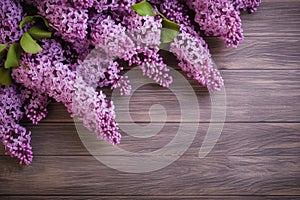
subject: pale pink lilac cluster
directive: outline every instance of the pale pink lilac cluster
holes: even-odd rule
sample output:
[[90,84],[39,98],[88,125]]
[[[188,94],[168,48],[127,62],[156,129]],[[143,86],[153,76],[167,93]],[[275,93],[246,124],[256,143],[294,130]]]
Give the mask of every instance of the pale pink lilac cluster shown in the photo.
[[[180,31],[178,35],[169,45],[169,50],[178,58],[178,64],[186,74],[208,88],[212,92],[220,89],[224,84],[222,77],[213,62],[207,45],[202,35],[221,37],[228,46],[236,47],[243,38],[240,16],[240,12],[244,10],[254,12],[261,1],[257,0],[149,0],[157,16],[141,16],[134,11],[131,6],[143,0],[0,0],[0,44],[8,44],[7,49],[14,42],[18,42],[23,34],[34,22],[26,24],[23,31],[19,29],[20,22],[26,15],[26,8],[37,7],[37,13],[45,17],[54,33],[53,39],[45,39],[37,41],[44,50],[36,54],[21,53],[20,67],[12,70],[13,84],[9,86],[0,86],[0,121],[0,139],[4,146],[7,154],[18,159],[21,164],[28,164],[32,161],[31,133],[18,123],[25,116],[35,125],[47,116],[47,106],[52,99],[63,103],[72,116],[81,120],[87,129],[96,133],[97,138],[106,140],[112,144],[118,144],[121,138],[115,118],[114,105],[105,95],[103,88],[118,89],[123,96],[131,93],[130,79],[122,75],[125,64],[129,67],[139,66],[145,76],[151,78],[162,86],[168,87],[173,80],[168,67],[164,62],[160,54],[160,50],[162,30],[162,18],[161,13],[168,19],[180,25]],[[0,59],[0,67],[3,67],[4,59]],[[191,11],[195,14],[195,18],[191,19]],[[28,5],[23,8],[24,3]],[[199,25],[194,26],[195,22]]]
[[195,13],[195,22],[199,23],[200,29],[204,31],[206,35],[211,36],[216,36],[224,40],[227,46],[237,47],[237,46],[243,39],[243,31],[241,26],[240,11],[243,10],[249,10],[250,12],[254,12],[261,2],[261,0],[187,0],[187,4]]

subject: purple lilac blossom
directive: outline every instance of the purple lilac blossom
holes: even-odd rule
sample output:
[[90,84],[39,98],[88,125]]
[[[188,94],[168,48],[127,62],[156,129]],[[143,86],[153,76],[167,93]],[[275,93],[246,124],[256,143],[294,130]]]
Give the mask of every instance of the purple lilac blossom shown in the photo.
[[187,15],[185,15],[188,11],[186,7],[177,0],[165,0],[160,5],[160,11],[169,19],[181,25],[181,32],[171,45],[170,51],[175,54],[175,55],[179,61],[178,65],[180,66],[182,70],[188,73],[188,76],[193,78],[203,85],[207,87],[209,91],[219,90],[224,84],[223,80],[219,72],[215,67],[212,60],[206,43],[203,39],[194,29]]
[[46,18],[49,22],[49,24],[52,28],[56,30],[55,34],[62,37],[65,41],[70,42],[75,42],[76,40],[80,40],[85,38],[87,34],[88,9],[78,9],[74,7],[66,0],[34,0],[33,3],[38,9],[40,14]]
[[115,121],[114,105],[111,100],[110,102],[106,99],[106,95],[102,91],[96,92],[94,88],[87,86],[85,81],[83,80],[81,76],[78,76],[74,84],[74,92],[72,106],[72,110],[75,115],[79,119],[83,121],[83,125],[91,131],[96,133],[97,138],[106,140],[112,144],[119,144],[121,136],[118,132],[118,127]]
[[26,100],[26,101],[23,107],[24,107],[26,117],[34,124],[36,124],[46,117],[47,113],[48,115],[47,107],[50,102],[48,95],[39,93],[33,90],[30,90],[26,88],[22,88],[24,92],[23,92],[25,96]]
[[25,100],[24,95],[18,89],[16,85],[12,85],[8,86],[0,86],[0,114],[1,112],[0,119],[0,139],[4,146],[6,154],[19,159],[20,164],[25,164],[27,165],[31,163],[32,159],[32,148],[30,144],[30,132],[25,128],[18,124],[19,120],[22,119],[24,114],[22,110],[23,104]]
[[196,13],[194,21],[199,24],[201,30],[203,30],[207,36],[215,36],[220,38],[225,41],[227,46],[237,47],[238,44],[243,40],[243,36],[242,32],[243,32],[241,25],[241,20],[239,16],[239,12],[234,7],[231,1],[225,0],[187,0],[187,3],[192,10]]
[[158,47],[161,43],[160,39],[162,26],[162,22],[160,17],[142,16],[135,14],[129,21],[127,25],[127,31],[130,37],[134,43],[136,47],[136,54],[132,58],[128,60],[130,65],[132,64],[137,65],[142,69],[143,74],[151,78],[159,84],[164,87],[168,87],[172,83],[173,79],[169,74],[169,70],[167,66],[159,54],[159,49]]
[[126,25],[133,19],[130,19],[136,15],[136,13],[131,7],[132,5],[137,3],[141,1],[139,0],[118,0],[117,3],[117,8],[111,11],[110,14],[116,23],[120,23],[124,26],[128,26]]
[[131,87],[129,83],[128,77],[120,75],[120,73],[123,69],[118,62],[113,61],[109,58],[102,54],[104,53],[98,49],[92,51],[86,58],[84,61],[80,61],[77,70],[77,76],[81,76],[87,85],[94,88],[100,87],[101,88],[108,86],[112,90],[118,88],[120,88],[121,95],[129,95],[131,91]]
[[118,1],[120,0],[94,0],[93,8],[99,13],[102,12],[109,10],[114,10],[118,9],[119,5]]
[[[72,113],[72,117],[76,117],[82,120],[84,125],[91,131],[94,131],[98,137],[106,140],[113,144],[118,144],[120,140],[120,136],[117,125],[114,121],[115,117],[114,108],[113,104],[106,99],[105,95],[101,92],[96,92],[95,88],[89,86],[78,77],[76,71],[73,71],[69,65],[65,63],[64,51],[61,45],[57,40],[51,39],[45,39],[41,41],[43,50],[36,54],[23,54],[23,55],[20,61],[30,68],[21,67],[14,69],[12,75],[15,81],[24,85],[24,86],[40,93],[44,93],[55,99],[57,102],[61,102],[66,106],[68,111]],[[87,108],[86,105],[94,112],[85,112]]]
[[204,40],[200,40],[200,38],[196,38],[192,35],[186,32],[181,32],[171,45],[170,47],[170,51],[175,54],[177,58],[180,62],[178,64],[182,70],[187,72],[189,77],[191,77],[196,80],[203,85],[207,87],[209,91],[213,91],[218,90],[224,85],[223,80],[218,70],[213,67],[213,63],[209,54],[203,44],[205,44]]
[[19,2],[12,0],[1,0],[0,3],[0,44],[7,44],[9,45],[19,40],[23,33],[19,28],[19,24],[25,14],[24,13],[22,7]]
[[[20,125],[18,123],[25,113],[31,120],[35,119],[35,122],[40,121],[42,114],[39,107],[33,106],[34,99],[29,99],[32,92],[15,85],[11,85],[9,86],[0,86],[0,108],[1,112],[0,121],[1,126],[0,131],[0,138],[5,147],[6,154],[18,158],[20,163],[29,164],[32,160],[32,153],[30,143],[30,132]],[[0,3],[0,44],[8,44],[8,46],[14,42],[18,41],[23,33],[23,30],[19,30],[19,23],[25,15],[19,1],[1,0]],[[42,108],[43,113],[47,113],[46,108]],[[2,67],[5,60],[1,60],[0,63]],[[28,27],[23,28],[27,29]]]
[[156,18],[149,16],[140,16],[134,13],[126,23],[127,23],[126,27],[119,23],[117,24],[110,16],[106,17],[100,14],[95,16],[89,22],[91,29],[91,36],[93,44],[95,45],[97,49],[101,49],[105,54],[113,60],[119,58],[128,61],[129,65],[138,65],[142,70],[144,75],[154,79],[159,84],[163,86],[168,86],[172,81],[172,77],[168,74],[169,70],[162,60],[158,53],[159,49],[157,46],[160,44],[161,22],[161,18]]
[[93,6],[95,0],[69,0],[71,1],[73,6],[78,9],[87,9]]
[[258,6],[260,5],[261,1],[262,0],[232,0],[234,6],[236,10],[245,10],[243,11],[247,10],[251,13],[255,12]]

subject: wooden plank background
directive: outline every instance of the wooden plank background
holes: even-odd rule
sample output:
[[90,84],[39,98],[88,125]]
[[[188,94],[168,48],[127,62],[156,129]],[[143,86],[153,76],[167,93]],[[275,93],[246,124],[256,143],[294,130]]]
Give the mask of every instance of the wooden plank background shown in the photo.
[[[3,147],[0,151],[0,199],[7,199],[146,199],[278,199],[300,199],[300,61],[300,0],[265,0],[254,15],[242,14],[245,41],[236,49],[226,48],[222,41],[212,38],[207,38],[212,54],[225,80],[227,96],[227,114],[223,132],[215,147],[205,159],[196,158],[210,122],[210,97],[207,91],[193,80],[189,80],[197,95],[201,115],[198,132],[191,146],[182,157],[167,167],[157,171],[141,174],[124,173],[109,168],[97,161],[83,146],[76,131],[73,121],[60,103],[52,103],[49,108],[49,116],[35,127],[24,120],[24,124],[32,131],[32,144],[35,157],[31,166],[19,166],[15,160],[4,155]],[[164,125],[160,120],[153,121],[156,126],[165,126],[157,136],[146,139],[138,139],[124,134],[120,148],[135,152],[149,152],[161,148],[172,139],[180,123],[186,123],[193,129],[199,122],[192,119],[181,122],[178,104],[175,97],[169,90],[152,85],[146,85],[134,93],[130,110],[131,117],[142,127],[150,120],[148,113],[150,106],[157,103],[165,107],[168,116]],[[122,113],[126,112],[121,105],[119,122],[125,126],[130,125],[128,119],[122,117]],[[176,67],[175,59],[167,56],[167,62]],[[161,160],[166,156],[177,156],[175,155],[161,155]],[[154,109],[154,113],[159,111]]]

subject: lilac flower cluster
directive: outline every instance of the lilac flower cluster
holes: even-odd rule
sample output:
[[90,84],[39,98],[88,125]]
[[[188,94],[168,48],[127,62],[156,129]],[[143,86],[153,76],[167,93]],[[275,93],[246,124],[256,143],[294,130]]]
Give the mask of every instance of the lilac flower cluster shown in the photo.
[[33,3],[38,9],[40,14],[46,18],[49,22],[50,26],[57,31],[56,34],[62,37],[65,41],[72,42],[85,38],[87,34],[87,26],[88,14],[86,9],[79,9],[76,7],[72,6],[72,4],[66,0],[34,0]]
[[6,0],[1,0],[0,3],[0,44],[11,44],[20,39],[21,35],[23,34],[19,29],[19,24],[25,15],[25,14],[22,7],[18,1]]
[[31,139],[30,135],[31,135],[30,131],[27,131],[26,128],[20,125],[19,121],[25,116],[32,121],[33,124],[36,124],[42,119],[46,116],[47,112],[46,106],[49,104],[49,100],[47,95],[41,94],[18,85],[14,85],[7,86],[0,86],[0,113],[1,111],[0,120],[0,139],[3,144],[5,148],[6,154],[12,157],[18,158],[20,163],[29,164],[32,160],[32,148],[30,144]]
[[23,104],[25,100],[24,96],[18,89],[16,85],[5,86],[0,86],[0,113],[1,111],[0,120],[0,139],[3,144],[5,148],[6,154],[12,157],[18,158],[20,163],[29,164],[32,160],[32,148],[30,145],[30,139],[31,141],[30,135],[31,133],[22,126],[17,123],[21,120],[24,114],[22,110]]
[[170,51],[174,53],[180,61],[178,64],[182,69],[184,71],[188,72],[188,76],[196,80],[203,85],[207,87],[209,91],[214,91],[219,89],[224,85],[223,80],[219,72],[213,65],[210,55],[207,51],[207,49],[203,47],[204,41],[199,38],[195,38],[190,34],[185,32],[181,32],[175,40],[171,45]]
[[81,9],[87,9],[93,6],[94,2],[94,0],[71,0],[72,5],[76,8]]
[[[25,116],[35,124],[45,117],[47,113],[46,107],[49,102],[47,95],[38,93],[18,85],[14,85],[8,86],[0,86],[0,109],[1,113],[0,120],[0,138],[6,150],[6,154],[19,159],[20,163],[29,164],[32,160],[32,152],[30,144],[30,131],[27,131],[24,127],[19,124],[19,121]],[[25,14],[19,1],[3,0],[0,3],[0,44],[8,44],[8,48],[14,42],[18,41],[23,33],[23,31],[19,29],[19,24],[25,15]],[[1,68],[4,62],[1,59]]]
[[231,2],[226,0],[213,0],[215,1],[207,0],[187,0],[188,4],[190,8],[196,12],[195,19],[194,19],[199,25],[201,30],[204,30],[206,35],[219,37],[225,41],[228,47],[229,46],[237,47],[238,43],[243,40],[243,37],[241,25],[241,20],[239,16],[239,11],[236,10]]
[[128,77],[120,75],[120,74],[123,69],[118,62],[112,61],[112,59],[108,59],[103,57],[103,53],[95,50],[90,53],[88,57],[83,61],[79,61],[79,64],[77,68],[77,76],[80,76],[85,82],[89,86],[95,88],[99,87],[101,88],[109,86],[111,90],[117,89],[115,88],[120,88],[121,95],[129,95],[131,91],[131,86],[129,83]]
[[47,109],[47,107],[50,102],[49,96],[47,94],[43,94],[39,93],[38,92],[33,90],[29,90],[28,88],[24,88],[24,90],[23,92],[25,96],[26,100],[26,102],[24,106],[25,112],[26,117],[34,124],[38,124],[43,118],[45,118],[48,112]]
[[[140,16],[131,6],[143,0],[0,0],[0,44],[8,44],[6,50],[15,42],[19,42],[23,32],[28,30],[31,24],[26,24],[24,30],[19,29],[20,22],[26,15],[27,9],[33,6],[37,8],[37,13],[45,17],[54,33],[53,39],[45,39],[37,41],[43,50],[36,54],[22,53],[19,67],[12,69],[13,84],[9,86],[0,86],[0,139],[4,146],[7,154],[18,159],[20,163],[29,164],[32,160],[32,148],[30,144],[30,132],[18,123],[24,117],[28,118],[34,125],[47,116],[47,106],[52,99],[63,103],[72,117],[78,118],[88,130],[95,132],[98,138],[103,139],[113,144],[118,144],[121,138],[115,118],[113,102],[109,101],[102,89],[107,86],[111,91],[119,87],[121,95],[129,95],[131,91],[130,83],[127,77],[122,75],[123,65],[140,67],[144,75],[154,80],[162,86],[167,87],[172,83],[173,79],[160,54],[160,48],[166,19],[178,24],[181,28],[177,36],[168,45],[172,53],[177,57],[179,66],[191,77],[206,87],[210,92],[220,90],[225,83],[213,62],[207,45],[201,34],[220,37],[230,46],[236,47],[243,38],[241,22],[239,15],[242,10],[254,12],[261,1],[257,0],[149,0],[156,16]],[[0,68],[4,67],[4,59],[0,59]],[[195,14],[194,20],[190,18],[191,9]],[[199,27],[193,26],[194,22],[198,23]]]
[[237,46],[243,39],[243,31],[241,27],[241,20],[239,16],[241,10],[249,10],[250,12],[254,12],[261,2],[261,0],[187,0],[187,4],[196,14],[194,20],[200,25],[200,29],[204,31],[206,35],[219,37],[225,41],[227,46],[237,47]]
[[[117,131],[118,129],[117,124],[113,121],[115,117],[112,102],[107,102],[105,95],[101,92],[98,94],[94,87],[89,86],[84,80],[80,80],[81,76],[77,77],[77,71],[72,70],[71,63],[65,63],[64,51],[60,43],[56,40],[52,39],[48,40],[44,39],[42,42],[43,51],[37,54],[23,54],[22,60],[20,61],[31,68],[20,67],[13,70],[12,77],[19,83],[30,89],[38,92],[47,94],[58,102],[62,102],[73,116],[83,120],[83,124],[91,131],[95,132],[99,138],[105,139],[113,144],[118,144],[120,140],[120,135]],[[92,111],[86,111],[87,107]]]
[[142,70],[144,75],[154,79],[158,83],[163,86],[168,86],[172,81],[172,77],[168,74],[169,70],[162,60],[158,53],[159,49],[161,28],[161,19],[156,19],[150,16],[140,16],[135,13],[130,13],[132,19],[122,23],[126,23],[126,27],[116,23],[110,16],[105,17],[100,14],[95,16],[90,20],[91,28],[91,33],[92,43],[96,46],[98,50],[101,49],[111,60],[118,58],[128,61],[128,65],[138,65]]
[[252,13],[253,11],[254,13],[259,5],[260,5],[261,1],[262,0],[232,0],[233,2],[233,4],[236,10],[245,10],[243,11],[247,10]]
[[188,10],[185,5],[181,4],[179,0],[166,0],[158,4],[161,12],[169,19],[181,25],[181,32],[175,40],[171,43],[170,50],[177,58],[179,61],[178,65],[180,66],[183,71],[187,72],[187,75],[198,81],[198,82],[207,87],[209,91],[215,91],[220,89],[224,84],[223,80],[219,72],[215,67],[212,61],[211,56],[209,52],[208,47],[204,40],[195,30],[187,14]]

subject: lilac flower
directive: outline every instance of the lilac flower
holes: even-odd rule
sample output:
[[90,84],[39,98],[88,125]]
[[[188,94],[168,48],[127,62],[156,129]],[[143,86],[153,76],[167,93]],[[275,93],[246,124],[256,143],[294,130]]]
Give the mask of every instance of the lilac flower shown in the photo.
[[118,65],[120,64],[111,59],[104,57],[106,56],[101,54],[104,52],[99,52],[95,50],[83,61],[79,63],[77,70],[77,77],[80,75],[87,85],[94,88],[100,87],[100,88],[104,87],[109,86],[111,90],[118,88],[120,88],[121,95],[129,95],[131,91],[131,87],[129,83],[128,77],[125,77],[119,74],[124,69]]
[[[32,160],[32,148],[30,145],[30,132],[25,129],[25,128],[18,124],[19,120],[23,117],[24,113],[22,108],[25,101],[25,96],[21,93],[16,85],[11,85],[9,86],[0,86],[0,139],[4,146],[6,154],[18,159],[20,163],[29,164]],[[0,43],[9,45],[19,40],[24,31],[19,30],[19,24],[24,16],[23,10],[19,2],[20,1],[6,0],[0,0]],[[5,63],[2,59],[0,62],[1,66]]]
[[47,107],[50,102],[48,95],[44,94],[37,93],[36,91],[29,90],[25,88],[24,87],[23,93],[26,93],[26,101],[24,105],[25,113],[26,117],[34,124],[36,124],[44,118],[45,118],[48,112],[47,109]]
[[19,120],[23,117],[22,106],[25,99],[21,92],[20,93],[15,85],[8,86],[0,86],[0,114],[1,112],[0,119],[0,139],[4,146],[6,154],[19,159],[20,164],[24,163],[24,164],[28,165],[32,160],[32,148],[30,145],[30,133],[23,127],[18,124]]
[[192,77],[200,83],[207,87],[209,91],[213,91],[218,90],[224,85],[223,80],[219,72],[215,67],[212,60],[206,43],[199,35],[194,29],[189,19],[188,15],[186,15],[187,11],[186,7],[177,0],[166,0],[161,3],[159,7],[161,12],[167,17],[172,20],[181,25],[181,32],[171,45],[170,50],[177,58],[180,61],[178,65],[180,66],[182,70],[187,72],[189,77]]
[[131,39],[126,32],[126,28],[120,24],[116,24],[114,20],[109,16],[104,16],[100,14],[93,17],[89,22],[91,29],[90,38],[91,36],[92,43],[97,49],[101,49],[106,56],[115,59],[119,57],[130,57],[136,53],[135,45]]
[[0,44],[9,44],[9,45],[19,40],[23,32],[19,30],[19,24],[23,17],[24,17],[24,13],[22,8],[19,2],[12,0],[1,0],[0,3]]
[[136,15],[135,11],[131,8],[132,5],[137,3],[141,1],[139,0],[118,0],[117,2],[116,0],[116,5],[117,5],[115,9],[112,9],[110,12],[111,17],[112,15],[112,19],[118,23],[122,23],[121,24],[126,26],[128,22],[132,21],[131,20],[131,17]]
[[168,19],[179,24],[184,24],[182,25],[193,27],[189,18],[187,6],[183,4],[178,0],[163,0],[165,1],[159,0],[151,0],[151,3],[155,4],[161,13]]
[[80,75],[76,80],[74,87],[74,92],[72,106],[72,110],[75,115],[79,119],[83,121],[83,125],[91,131],[96,133],[99,139],[103,139],[108,141],[112,144],[119,144],[121,136],[118,132],[118,127],[115,121],[114,122],[115,117],[114,108],[112,102],[107,101],[106,96],[102,91],[98,92],[97,93],[93,87],[88,87]]
[[95,0],[69,0],[71,1],[73,6],[78,9],[85,9],[89,8],[93,6]]
[[87,26],[88,14],[86,9],[77,9],[70,4],[67,0],[34,0],[33,3],[38,9],[40,14],[46,18],[49,22],[49,25],[57,31],[56,34],[61,37],[66,41],[70,42],[74,42],[77,40],[84,39],[87,34]]
[[144,75],[154,79],[158,83],[163,86],[168,86],[172,81],[172,77],[168,74],[169,70],[166,64],[164,64],[158,53],[159,48],[157,47],[160,43],[161,23],[161,19],[157,19],[150,16],[140,16],[136,14],[132,15],[130,20],[128,20],[126,27],[116,23],[110,16],[106,17],[102,15],[97,15],[92,18],[89,23],[91,27],[91,36],[93,43],[98,50],[102,50],[105,55],[113,60],[119,58],[128,61],[129,65],[138,65],[142,70]]
[[159,48],[148,49],[146,48],[140,51],[142,53],[136,55],[131,58],[130,63],[131,64],[139,66],[142,70],[144,76],[147,76],[152,79],[159,84],[164,87],[167,87],[172,83],[173,79],[171,75],[168,74],[169,70],[167,66],[163,61],[162,57],[158,54]]
[[247,10],[251,13],[256,11],[256,8],[260,5],[261,1],[262,0],[232,0],[234,6],[236,10]]
[[118,9],[119,5],[117,0],[94,0],[94,5],[93,3],[94,10],[95,8],[98,13],[109,10],[114,10]]
[[173,79],[169,74],[169,70],[167,66],[163,61],[160,55],[158,54],[159,50],[158,46],[160,45],[161,41],[160,41],[162,25],[162,22],[160,17],[157,18],[149,16],[140,16],[135,14],[128,22],[127,27],[128,34],[134,43],[136,47],[136,54],[129,59],[123,59],[129,61],[129,65],[133,64],[139,66],[142,70],[143,74],[151,78],[159,84],[164,87],[168,87],[172,83]]
[[191,34],[185,32],[181,32],[171,45],[170,51],[175,54],[178,60],[180,61],[178,65],[183,69],[181,70],[188,72],[188,76],[196,80],[203,85],[207,87],[209,91],[213,91],[218,90],[224,85],[223,80],[219,72],[214,66],[207,48],[203,47],[206,45],[203,39],[193,37]]
[[[65,63],[64,52],[60,43],[56,40],[53,39],[49,40],[41,40],[43,51],[37,54],[24,54],[21,60],[23,64],[27,65],[30,69],[22,67],[14,69],[12,74],[15,81],[22,84],[26,87],[39,93],[44,93],[55,99],[58,102],[62,102],[73,116],[83,120],[84,125],[90,130],[95,132],[99,138],[105,139],[113,144],[119,143],[120,139],[120,135],[117,131],[118,129],[117,125],[114,121],[115,117],[114,108],[111,102],[107,101],[105,96],[101,91],[100,93],[96,92],[95,88],[89,86],[81,79],[81,75],[77,77],[77,72],[71,69],[72,67]],[[87,108],[87,103],[93,112],[85,112]],[[91,113],[95,113],[92,116]]]
[[211,36],[215,36],[219,37],[225,41],[227,46],[237,47],[237,46],[243,39],[241,24],[241,20],[239,16],[239,12],[234,7],[231,1],[225,0],[188,0],[187,3],[190,8],[196,12],[195,18],[194,20],[200,25],[200,29],[204,31],[206,35]]
[[161,43],[160,38],[161,35],[162,21],[160,17],[144,16],[140,16],[136,14],[134,14],[131,18],[131,20],[126,24],[128,35],[129,33],[130,37],[134,42],[135,46],[139,49],[147,48],[149,49],[157,47]]

